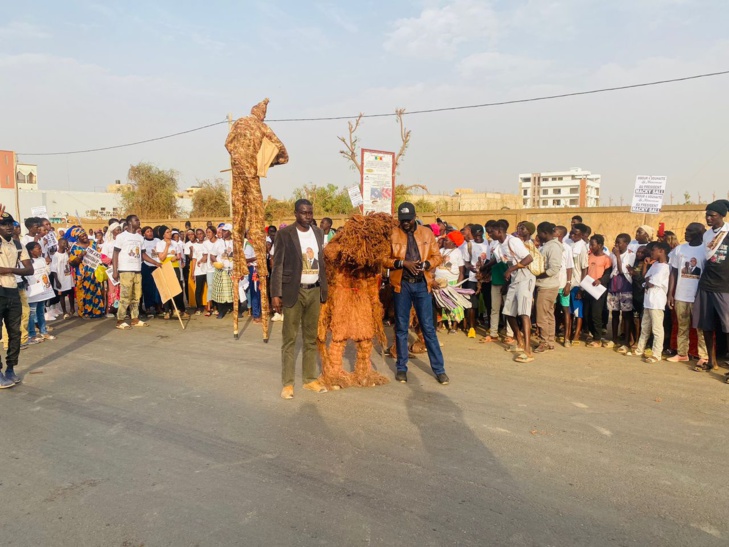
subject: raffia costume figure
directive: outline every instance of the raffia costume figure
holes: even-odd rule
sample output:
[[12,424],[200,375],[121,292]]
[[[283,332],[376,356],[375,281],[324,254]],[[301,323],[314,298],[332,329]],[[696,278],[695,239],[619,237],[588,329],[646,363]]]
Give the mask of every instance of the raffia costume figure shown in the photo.
[[264,341],[268,341],[269,309],[267,290],[266,238],[263,199],[260,184],[260,176],[265,177],[269,167],[288,163],[289,158],[285,147],[272,130],[264,123],[269,99],[266,98],[251,109],[251,115],[237,120],[233,125],[224,145],[230,154],[233,177],[232,189],[234,260],[234,285],[237,290],[237,281],[248,273],[243,250],[243,239],[247,227],[248,237],[256,253],[258,274],[261,297],[261,314]]
[[[386,340],[383,324],[383,309],[379,296],[383,260],[390,255],[390,237],[394,223],[391,215],[380,213],[364,216],[354,215],[327,245],[324,252],[329,291],[327,301],[321,307],[317,341],[322,360],[322,371],[320,382],[330,389],[345,388],[351,386],[372,386],[386,384],[389,380],[374,370],[370,360],[373,347],[373,339],[377,339],[384,349]],[[354,341],[357,350],[354,370],[351,374],[343,369],[343,355],[348,340]],[[327,334],[331,332],[331,344],[326,346]]]

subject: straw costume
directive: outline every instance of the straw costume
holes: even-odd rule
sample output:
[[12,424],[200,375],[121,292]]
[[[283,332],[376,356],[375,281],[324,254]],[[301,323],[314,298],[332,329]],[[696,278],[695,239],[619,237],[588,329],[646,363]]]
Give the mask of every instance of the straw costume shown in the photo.
[[239,280],[248,273],[243,250],[243,241],[247,227],[248,237],[255,250],[261,294],[261,314],[264,341],[268,341],[269,308],[267,292],[266,234],[265,230],[264,207],[260,184],[260,176],[266,176],[268,167],[287,163],[289,158],[285,147],[272,130],[264,123],[269,99],[265,99],[251,109],[251,115],[237,120],[233,125],[224,145],[230,154],[233,177],[232,190],[234,262],[233,285],[237,286]]
[[[390,237],[394,224],[392,216],[384,213],[378,213],[365,216],[357,215],[351,217],[325,248],[324,255],[329,289],[327,301],[322,305],[319,320],[317,341],[322,360],[322,373],[319,381],[332,390],[352,386],[372,386],[386,384],[389,380],[374,370],[370,360],[373,347],[373,339],[377,339],[384,349],[386,342],[383,321],[383,309],[379,296],[383,261],[390,255]],[[348,340],[354,341],[356,348],[356,362],[352,373],[343,370],[343,355]],[[331,332],[331,342],[328,348],[325,341]]]

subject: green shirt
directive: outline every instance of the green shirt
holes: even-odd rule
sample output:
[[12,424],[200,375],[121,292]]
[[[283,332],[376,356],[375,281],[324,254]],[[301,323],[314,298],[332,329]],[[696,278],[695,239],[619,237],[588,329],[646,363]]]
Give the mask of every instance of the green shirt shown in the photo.
[[506,280],[504,274],[508,268],[508,264],[499,261],[495,263],[492,267],[491,272],[491,283],[498,286],[506,284]]

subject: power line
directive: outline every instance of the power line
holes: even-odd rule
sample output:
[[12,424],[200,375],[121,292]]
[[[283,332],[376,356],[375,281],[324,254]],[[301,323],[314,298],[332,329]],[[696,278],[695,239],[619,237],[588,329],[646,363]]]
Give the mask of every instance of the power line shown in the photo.
[[[560,94],[471,105],[446,107],[411,111],[406,111],[404,115],[412,115],[492,107],[543,101],[626,90],[719,76],[729,74],[729,70],[721,71],[690,76],[635,84]],[[179,132],[154,138],[118,145],[92,149],[62,152],[36,153],[17,153],[24,156],[44,156],[78,154],[96,152],[133,146],[162,140],[198,131],[226,123],[226,120]],[[359,115],[339,116],[305,118],[267,119],[268,123],[306,122],[329,121],[356,119]],[[362,118],[379,118],[396,116],[396,113],[382,113],[376,114],[362,115]]]

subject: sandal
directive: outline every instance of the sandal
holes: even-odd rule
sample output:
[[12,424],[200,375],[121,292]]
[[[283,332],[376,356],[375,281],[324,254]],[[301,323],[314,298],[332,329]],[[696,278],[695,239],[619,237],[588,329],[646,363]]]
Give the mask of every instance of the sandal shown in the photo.
[[136,322],[134,321],[133,320],[131,326],[134,327],[148,327],[148,323],[144,322],[141,320],[137,320]]
[[715,367],[712,365],[707,361],[706,363],[697,364],[693,369],[694,371],[699,372],[708,372],[710,371]]
[[207,310],[204,314],[205,317],[210,317],[212,314],[212,312],[208,311]]
[[508,337],[504,337],[503,342],[505,344],[510,345],[515,343],[516,342],[515,338],[506,336]]
[[544,342],[538,345],[533,351],[536,353],[541,353],[549,351],[554,350],[554,346],[552,346]]
[[599,341],[592,341],[588,343],[587,342],[586,347],[594,348],[598,348],[603,346],[602,345]]
[[522,348],[515,344],[510,344],[510,345],[503,349],[507,352],[523,352],[523,348]]
[[479,342],[480,343],[484,344],[486,343],[497,342],[498,340],[499,339],[489,336],[491,335],[486,335],[486,336],[480,339]]
[[534,357],[530,357],[525,353],[520,353],[514,360],[515,362],[522,363],[530,363],[534,361]]
[[581,341],[577,339],[578,340],[572,340],[571,343],[572,346],[577,346],[581,345]]
[[660,359],[654,356],[649,356],[651,357],[646,357],[644,358],[644,362],[650,364],[654,364],[660,362]]
[[127,330],[132,328],[128,323],[124,322],[117,324],[115,328],[118,329],[123,330]]
[[620,354],[625,355],[630,351],[628,347],[624,345],[617,348],[616,352]]

